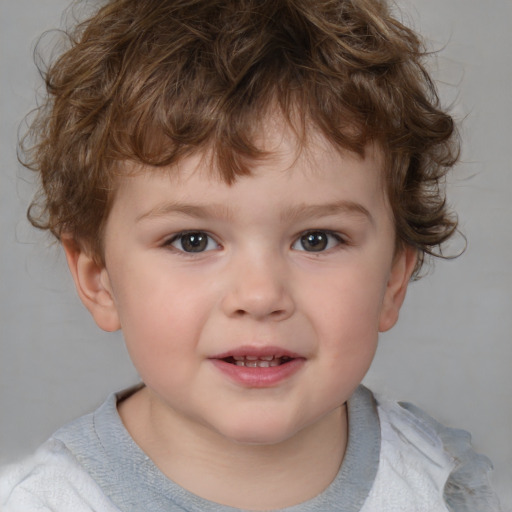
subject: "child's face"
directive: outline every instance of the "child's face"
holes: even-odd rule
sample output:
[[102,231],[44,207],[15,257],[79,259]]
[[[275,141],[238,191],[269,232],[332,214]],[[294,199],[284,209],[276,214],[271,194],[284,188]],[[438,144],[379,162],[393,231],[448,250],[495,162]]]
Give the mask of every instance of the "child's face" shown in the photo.
[[395,254],[395,233],[390,209],[383,191],[381,154],[371,149],[364,160],[349,154],[340,154],[320,140],[297,159],[293,137],[287,133],[268,137],[277,150],[271,158],[255,166],[253,176],[241,177],[231,187],[209,175],[198,156],[183,161],[174,175],[159,171],[122,178],[105,230],[105,269],[99,270],[98,282],[104,289],[100,305],[89,306],[100,326],[111,330],[119,321],[131,357],[155,404],[165,416],[206,428],[236,442],[274,443],[287,439],[342,406],[365,375],[374,355],[379,331],[389,329],[395,322],[415,258],[410,249]]

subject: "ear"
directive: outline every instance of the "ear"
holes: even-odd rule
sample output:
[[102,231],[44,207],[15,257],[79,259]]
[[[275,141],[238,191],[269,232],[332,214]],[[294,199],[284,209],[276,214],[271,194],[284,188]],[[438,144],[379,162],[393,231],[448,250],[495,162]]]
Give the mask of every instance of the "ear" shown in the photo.
[[384,296],[383,303],[379,319],[379,331],[383,332],[392,328],[398,320],[400,309],[404,300],[409,282],[417,261],[417,251],[413,247],[407,246],[398,250],[395,256]]
[[97,263],[88,252],[81,248],[79,244],[71,238],[66,237],[62,237],[62,243],[65,253],[68,265],[73,278],[79,296],[82,302],[89,311],[97,324],[103,330],[111,332],[120,329],[120,323],[108,274],[105,266]]

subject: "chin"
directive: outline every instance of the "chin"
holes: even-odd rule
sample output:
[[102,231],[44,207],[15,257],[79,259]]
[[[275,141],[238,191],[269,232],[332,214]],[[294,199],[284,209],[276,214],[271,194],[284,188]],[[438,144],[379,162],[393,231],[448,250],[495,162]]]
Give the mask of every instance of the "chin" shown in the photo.
[[287,422],[276,420],[276,418],[266,418],[261,416],[258,418],[250,418],[220,427],[218,431],[223,437],[232,442],[240,445],[263,446],[275,445],[286,441],[294,436],[300,429],[297,425],[292,425]]

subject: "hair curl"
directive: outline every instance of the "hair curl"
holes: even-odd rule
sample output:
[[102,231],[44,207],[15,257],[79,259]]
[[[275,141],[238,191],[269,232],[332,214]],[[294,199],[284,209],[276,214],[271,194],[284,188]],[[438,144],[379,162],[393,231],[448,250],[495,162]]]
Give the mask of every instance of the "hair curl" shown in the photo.
[[111,0],[69,34],[70,47],[44,72],[47,95],[25,139],[25,165],[41,173],[41,192],[29,209],[28,216],[34,226],[51,231],[57,238],[69,234],[102,260],[102,230],[109,211],[118,164],[128,160],[152,166],[170,166],[190,153],[213,148],[214,166],[228,184],[250,172],[250,161],[264,156],[254,139],[263,114],[278,106],[285,119],[305,137],[308,127],[316,128],[335,146],[362,154],[368,141],[378,142],[386,154],[386,182],[399,242],[419,249],[418,273],[425,254],[439,255],[440,246],[457,230],[456,218],[447,211],[443,185],[445,174],[458,158],[458,142],[452,117],[442,109],[434,85],[423,63],[427,54],[418,36],[392,16],[384,0]]

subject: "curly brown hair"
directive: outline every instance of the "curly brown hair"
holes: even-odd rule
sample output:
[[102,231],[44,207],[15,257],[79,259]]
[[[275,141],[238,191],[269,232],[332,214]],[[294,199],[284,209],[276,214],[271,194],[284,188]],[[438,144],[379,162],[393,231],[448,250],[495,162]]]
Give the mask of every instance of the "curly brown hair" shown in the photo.
[[443,185],[445,174],[458,158],[458,141],[452,117],[442,109],[434,85],[423,63],[427,53],[420,37],[393,17],[384,0],[110,0],[69,34],[70,47],[44,71],[47,95],[25,139],[25,165],[41,173],[41,194],[33,201],[27,216],[36,227],[49,230],[58,238],[65,234],[76,239],[102,262],[102,232],[115,189],[115,177],[126,160],[157,167],[169,166],[196,151],[213,150],[212,166],[228,184],[250,172],[250,161],[265,156],[254,140],[263,117],[277,107],[304,143],[309,129],[319,130],[335,147],[363,154],[368,142],[377,142],[385,152],[387,192],[394,215],[398,243],[419,249],[418,273],[426,253],[438,255],[441,245],[457,230],[456,218],[447,211]]

